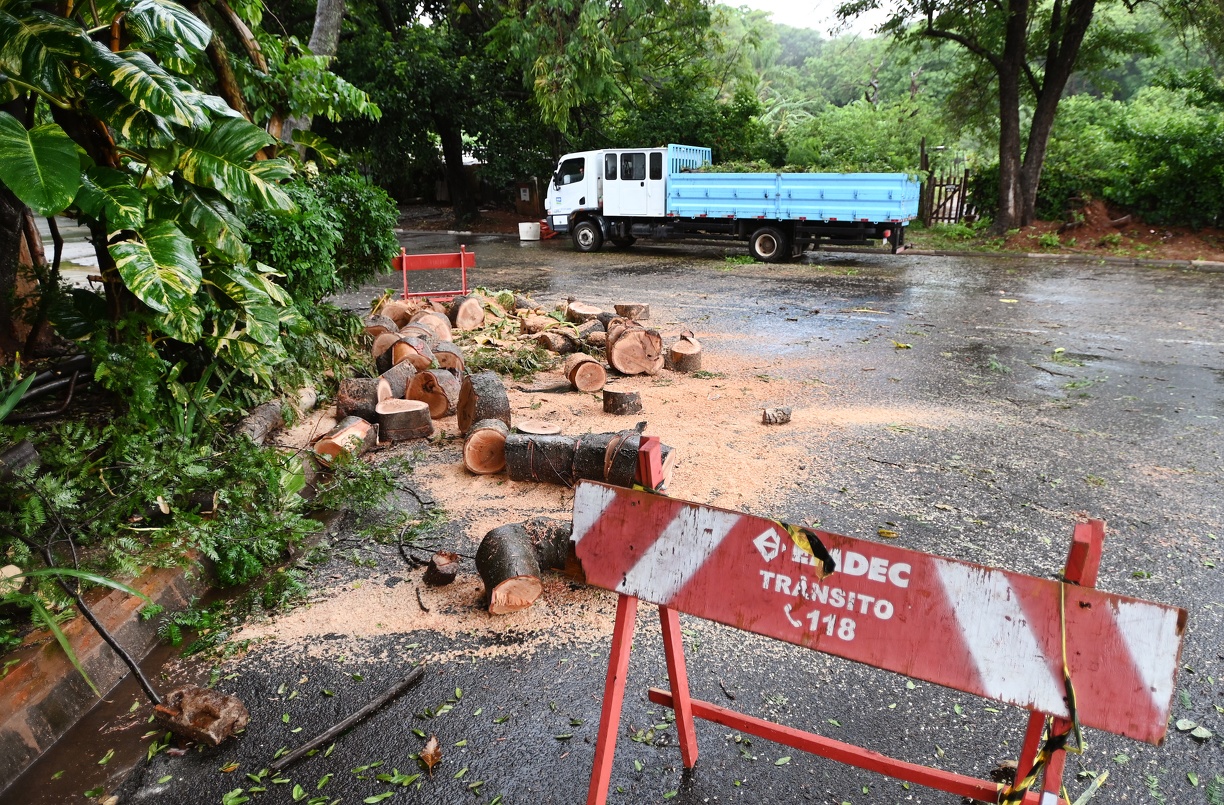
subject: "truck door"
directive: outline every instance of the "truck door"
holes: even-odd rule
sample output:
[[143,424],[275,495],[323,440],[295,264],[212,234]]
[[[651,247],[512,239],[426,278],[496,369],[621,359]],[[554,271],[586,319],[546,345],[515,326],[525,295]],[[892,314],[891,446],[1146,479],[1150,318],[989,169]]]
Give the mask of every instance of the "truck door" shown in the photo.
[[666,207],[666,189],[663,169],[664,157],[662,151],[649,152],[648,159],[648,173],[645,181],[646,197],[646,205],[645,214],[652,217],[664,217]]
[[588,191],[586,156],[576,156],[563,160],[560,164],[554,177],[553,188],[554,203],[551,208],[552,213],[566,217],[575,210],[595,206],[597,201]]
[[605,212],[609,215],[643,216],[647,214],[647,154],[643,151],[637,152],[622,152],[618,154],[618,178],[614,181],[608,181],[605,172]]

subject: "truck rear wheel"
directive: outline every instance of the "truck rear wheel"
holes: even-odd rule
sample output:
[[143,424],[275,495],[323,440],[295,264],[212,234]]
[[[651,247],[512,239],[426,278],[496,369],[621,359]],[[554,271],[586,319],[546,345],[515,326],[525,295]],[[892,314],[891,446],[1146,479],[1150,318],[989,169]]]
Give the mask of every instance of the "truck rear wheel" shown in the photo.
[[784,262],[790,257],[790,246],[789,239],[784,232],[775,227],[762,227],[752,234],[749,243],[749,252],[754,259],[768,263],[777,263]]
[[603,236],[599,227],[594,221],[584,220],[575,225],[572,235],[575,247],[578,251],[586,253],[599,251],[603,244]]

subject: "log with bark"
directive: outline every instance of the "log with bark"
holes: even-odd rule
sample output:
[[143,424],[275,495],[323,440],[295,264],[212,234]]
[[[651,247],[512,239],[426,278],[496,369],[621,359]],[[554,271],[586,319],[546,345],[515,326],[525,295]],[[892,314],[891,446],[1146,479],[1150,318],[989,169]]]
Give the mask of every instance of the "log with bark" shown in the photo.
[[584,480],[604,481],[606,477],[606,459],[609,443],[620,438],[620,433],[601,433],[591,434],[587,433],[576,437],[575,444],[575,454],[573,464],[575,480]]
[[406,361],[397,364],[381,374],[380,378],[387,381],[391,397],[401,399],[405,398],[408,386],[412,379],[418,372],[411,362]]
[[584,353],[575,353],[568,356],[563,365],[563,372],[573,388],[581,392],[595,392],[603,388],[607,380],[607,374],[602,364],[590,356]]
[[590,348],[591,347],[602,349],[606,348],[607,336],[606,331],[596,331],[598,332],[593,332],[586,337],[586,342]]
[[478,421],[488,419],[497,419],[509,426],[511,422],[511,411],[508,396],[500,378],[495,372],[487,371],[472,375],[465,375],[460,389],[457,410],[457,424],[461,433],[467,433],[469,428]]
[[344,453],[356,457],[378,441],[378,427],[361,418],[354,416],[346,416],[337,425],[314,445],[314,452],[323,460],[329,463]]
[[576,300],[572,300],[566,305],[565,312],[565,316],[566,320],[575,324],[579,324],[593,319],[597,320],[600,314],[603,313],[602,309],[592,305],[586,304]]
[[434,358],[440,368],[447,369],[460,378],[465,374],[465,360],[462,350],[451,342],[438,342],[433,349]]
[[668,362],[674,371],[688,373],[700,370],[702,363],[702,346],[691,331],[685,331],[680,336],[678,340],[670,346],[668,353]]
[[[392,366],[406,361],[411,363],[418,372],[428,369],[434,365],[434,355],[431,348],[424,339],[410,335],[401,334],[399,341],[392,345],[390,351],[390,364],[385,367],[383,371]],[[387,353],[383,353],[385,358]]]
[[791,421],[792,408],[788,407],[774,407],[763,409],[762,418],[762,423],[768,425],[786,424]]
[[557,354],[568,354],[580,351],[581,344],[577,337],[565,331],[553,329],[542,332],[536,335],[535,344],[541,348]]
[[633,320],[644,320],[650,318],[650,309],[648,304],[634,303],[620,303],[613,306],[617,316]]
[[30,467],[39,467],[40,457],[34,445],[27,438],[0,451],[0,482],[7,483],[11,482],[15,475]]
[[405,300],[395,300],[393,299],[384,304],[378,312],[394,321],[398,328],[402,328],[404,325],[408,324],[412,316],[417,310],[416,304]]
[[394,320],[387,316],[379,314],[370,314],[363,321],[365,332],[372,337],[376,337],[385,333],[393,333],[398,332],[399,327]]
[[257,445],[263,445],[268,435],[284,426],[283,406],[280,401],[270,401],[255,408],[240,421],[234,431],[235,435],[245,436]]
[[351,378],[340,381],[336,404],[338,414],[341,418],[355,416],[371,421],[376,421],[377,417],[375,409],[379,402],[394,396],[389,382],[380,377],[375,378]]
[[482,540],[476,555],[475,565],[485,585],[489,614],[505,614],[528,608],[543,592],[540,566],[530,538],[521,523],[498,527],[488,532]]
[[452,341],[451,323],[445,314],[432,310],[419,311],[411,317],[410,323],[422,325],[433,331],[439,341]]
[[616,486],[629,487],[633,485],[637,470],[641,435],[639,430],[622,431],[609,444],[605,453],[605,482]]
[[473,295],[456,296],[451,303],[448,311],[448,315],[452,328],[456,330],[473,330],[483,326],[485,318],[485,310],[481,298]]
[[423,578],[424,582],[431,586],[444,586],[453,582],[460,568],[460,558],[458,554],[448,551],[438,551],[432,557],[426,568]]
[[568,486],[574,482],[574,463],[576,447],[576,437],[563,435],[545,435],[511,434],[505,440],[506,469],[511,480],[553,483]]
[[537,516],[524,521],[522,525],[542,570],[555,570],[572,572],[579,570],[571,540],[572,532],[572,522],[544,516]]
[[662,339],[657,331],[644,328],[635,322],[624,320],[623,324],[614,323],[609,326],[605,350],[608,362],[617,371],[627,375],[646,374],[655,375],[663,368],[664,363]]
[[524,317],[520,320],[520,331],[525,334],[535,335],[546,330],[560,326],[560,322],[551,317],[542,315],[531,314]]
[[506,467],[505,450],[505,442],[510,430],[503,421],[496,419],[485,419],[475,423],[468,432],[463,446],[463,462],[466,469],[476,474],[494,474],[502,471]]
[[419,338],[427,344],[431,350],[436,347],[440,340],[434,330],[422,324],[414,323],[410,323],[400,328],[400,334],[404,336],[410,336]]
[[585,340],[595,333],[606,333],[604,326],[597,320],[590,320],[575,327],[576,334],[579,339]]
[[427,402],[432,418],[438,419],[455,413],[460,394],[460,381],[450,371],[443,369],[431,369],[418,373],[409,384],[407,395],[408,399]]
[[539,306],[535,301],[521,294],[514,293],[512,301],[513,308],[516,310],[536,310]]
[[602,396],[603,411],[608,414],[619,415],[624,415],[640,413],[643,409],[640,392],[616,391],[604,388]]
[[418,400],[392,398],[381,401],[376,407],[380,438],[393,442],[428,437],[432,435],[434,429],[428,403]]
[[379,335],[375,337],[371,350],[371,355],[377,364],[388,351],[399,341],[401,336],[398,332],[387,332]]

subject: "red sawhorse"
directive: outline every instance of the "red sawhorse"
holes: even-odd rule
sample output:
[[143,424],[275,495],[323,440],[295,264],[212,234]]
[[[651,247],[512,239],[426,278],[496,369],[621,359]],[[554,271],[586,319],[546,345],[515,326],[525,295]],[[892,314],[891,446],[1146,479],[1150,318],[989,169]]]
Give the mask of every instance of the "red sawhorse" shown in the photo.
[[[467,274],[468,268],[474,268],[476,264],[476,257],[474,253],[466,251],[466,247],[462,245],[457,253],[420,254],[408,255],[402,247],[401,254],[392,259],[392,269],[403,273],[403,298],[448,298],[468,294]],[[426,292],[409,292],[408,271],[456,269],[460,271],[461,279],[461,287],[457,290]]]
[[[1082,724],[1158,745],[1165,733],[1186,617],[1184,610],[1094,590],[1105,534],[1102,520],[1077,524],[1061,583],[820,531],[804,531],[762,518],[671,499],[658,494],[583,482],[575,489],[574,547],[589,584],[620,592],[587,805],[606,803],[639,598],[658,605],[670,690],[650,689],[649,700],[674,709],[682,762],[691,769],[699,758],[693,719],[698,718],[857,767],[984,802],[1004,802],[1004,785],[906,761],[690,698],[678,614],[683,612],[1031,710],[1016,780],[1026,779],[1037,763],[1041,783],[1011,794],[1010,801],[1034,805],[1059,804],[1065,751],[1047,736],[1065,735],[1076,716]],[[658,439],[644,437],[639,458],[639,479],[654,489],[661,477]],[[820,540],[838,566],[826,575],[795,532]],[[1075,713],[1068,706],[1068,675],[1075,689]]]

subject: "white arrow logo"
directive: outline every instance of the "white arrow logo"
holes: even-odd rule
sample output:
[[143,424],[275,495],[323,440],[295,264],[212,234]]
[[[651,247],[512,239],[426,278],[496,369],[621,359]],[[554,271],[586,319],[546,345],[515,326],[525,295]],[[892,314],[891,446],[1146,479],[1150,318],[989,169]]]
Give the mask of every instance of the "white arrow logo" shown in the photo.
[[776,531],[771,529],[764,532],[752,541],[767,563],[779,555],[780,548],[780,541]]

